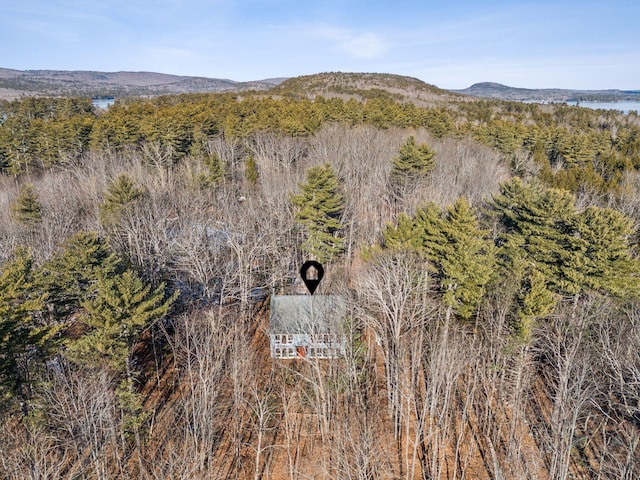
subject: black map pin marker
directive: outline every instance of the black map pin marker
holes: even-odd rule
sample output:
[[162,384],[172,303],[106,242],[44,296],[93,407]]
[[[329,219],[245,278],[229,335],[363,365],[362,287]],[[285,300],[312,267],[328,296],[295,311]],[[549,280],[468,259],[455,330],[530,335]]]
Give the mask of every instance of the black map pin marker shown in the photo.
[[[324,275],[324,270],[322,266],[319,262],[311,260],[312,261],[306,261],[302,266],[300,270],[300,274],[302,279],[309,291],[311,295],[313,295]],[[312,268],[316,270],[316,278],[308,278],[309,273]]]

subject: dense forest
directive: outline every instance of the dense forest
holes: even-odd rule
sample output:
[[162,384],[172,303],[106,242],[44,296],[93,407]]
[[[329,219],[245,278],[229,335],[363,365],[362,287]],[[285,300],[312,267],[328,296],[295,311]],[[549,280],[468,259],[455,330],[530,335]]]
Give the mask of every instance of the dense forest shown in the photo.
[[[106,110],[94,108],[90,99],[32,97],[0,104],[0,478],[285,479],[495,479],[640,478],[640,264],[637,226],[640,222],[640,117],[612,111],[476,99],[448,93],[414,79],[389,75],[330,73],[290,79],[271,90],[121,99]],[[346,299],[345,354],[336,359],[271,360],[267,334],[270,295],[298,293],[300,264],[311,258],[322,262],[326,276],[318,291]]]

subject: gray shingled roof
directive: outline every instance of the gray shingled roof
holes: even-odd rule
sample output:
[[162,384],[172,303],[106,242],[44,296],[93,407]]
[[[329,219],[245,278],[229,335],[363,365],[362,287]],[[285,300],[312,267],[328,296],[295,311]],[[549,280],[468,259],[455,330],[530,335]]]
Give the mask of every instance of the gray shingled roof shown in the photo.
[[346,305],[342,297],[334,295],[280,295],[271,297],[269,334],[315,334],[336,332],[340,323],[346,318]]

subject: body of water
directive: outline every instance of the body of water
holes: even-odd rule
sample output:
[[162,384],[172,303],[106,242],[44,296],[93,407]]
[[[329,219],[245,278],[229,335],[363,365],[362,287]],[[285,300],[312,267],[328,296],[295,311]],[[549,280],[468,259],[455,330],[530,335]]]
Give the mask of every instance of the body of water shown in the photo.
[[584,107],[594,109],[598,109],[617,110],[621,111],[626,114],[633,110],[640,113],[640,101],[631,101],[609,102],[577,102],[574,101],[566,103],[569,105]]
[[92,103],[95,107],[105,109],[107,108],[115,102],[115,98],[110,97],[108,98],[96,98],[92,99]]

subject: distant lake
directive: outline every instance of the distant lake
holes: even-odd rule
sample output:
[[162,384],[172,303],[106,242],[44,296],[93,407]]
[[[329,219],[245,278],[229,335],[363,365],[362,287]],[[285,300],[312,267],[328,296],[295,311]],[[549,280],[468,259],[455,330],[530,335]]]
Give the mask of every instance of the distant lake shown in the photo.
[[631,101],[609,102],[590,102],[586,101],[580,102],[572,101],[566,104],[574,106],[578,104],[578,106],[593,109],[598,109],[617,110],[621,111],[627,115],[632,109],[640,113],[640,101]]
[[94,98],[92,99],[92,103],[95,107],[99,108],[106,109],[115,102],[115,98],[111,97],[107,97],[103,98]]

